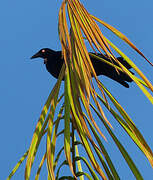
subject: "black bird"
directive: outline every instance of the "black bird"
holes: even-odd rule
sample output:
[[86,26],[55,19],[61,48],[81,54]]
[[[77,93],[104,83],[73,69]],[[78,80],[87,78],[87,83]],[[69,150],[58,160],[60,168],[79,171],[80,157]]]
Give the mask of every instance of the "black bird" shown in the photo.
[[[56,78],[58,78],[59,74],[63,64],[64,60],[62,57],[61,51],[55,51],[48,48],[44,48],[31,57],[31,59],[37,58],[39,57],[44,59],[44,63],[49,73]],[[99,60],[98,60],[90,55],[90,58],[94,68],[97,75],[98,76],[100,75],[104,75],[116,81],[122,85],[127,88],[129,88],[129,86],[127,82],[132,82],[132,79],[125,73],[120,71],[119,73],[117,72],[115,68]],[[118,61],[124,65],[127,69],[130,69],[132,67],[121,57],[117,57]],[[105,56],[101,54],[98,54],[92,53],[110,62],[114,61],[113,62],[114,64],[118,66],[118,64],[113,60],[111,60]]]

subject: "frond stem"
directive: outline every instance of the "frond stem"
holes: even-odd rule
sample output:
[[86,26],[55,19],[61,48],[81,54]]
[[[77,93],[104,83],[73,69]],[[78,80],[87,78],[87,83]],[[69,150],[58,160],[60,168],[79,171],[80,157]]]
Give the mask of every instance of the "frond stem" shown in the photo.
[[75,156],[75,140],[74,135],[75,129],[72,121],[71,125],[72,123],[72,161],[74,173],[76,176],[76,169]]

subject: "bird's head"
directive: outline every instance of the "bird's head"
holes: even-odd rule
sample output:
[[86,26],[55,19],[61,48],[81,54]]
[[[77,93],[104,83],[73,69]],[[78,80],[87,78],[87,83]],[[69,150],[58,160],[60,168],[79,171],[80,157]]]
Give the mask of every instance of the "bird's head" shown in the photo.
[[44,48],[40,50],[30,58],[32,59],[39,58],[43,58],[44,60],[44,64],[48,63],[47,62],[47,59],[50,59],[48,58],[56,52],[48,48]]

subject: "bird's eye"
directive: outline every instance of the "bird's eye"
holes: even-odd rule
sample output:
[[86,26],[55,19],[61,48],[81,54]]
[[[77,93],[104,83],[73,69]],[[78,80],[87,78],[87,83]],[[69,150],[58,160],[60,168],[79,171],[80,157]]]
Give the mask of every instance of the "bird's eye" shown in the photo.
[[42,53],[45,53],[45,50],[43,48]]

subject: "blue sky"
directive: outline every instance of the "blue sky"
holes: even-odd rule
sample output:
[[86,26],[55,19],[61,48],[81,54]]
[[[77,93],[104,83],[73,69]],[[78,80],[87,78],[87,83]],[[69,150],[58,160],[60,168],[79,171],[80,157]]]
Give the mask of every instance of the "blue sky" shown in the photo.
[[[41,60],[30,61],[30,57],[42,47],[49,47],[56,50],[60,49],[57,26],[58,22],[58,11],[62,1],[50,0],[41,1],[37,0],[29,1],[31,0],[23,1],[16,0],[12,1],[6,0],[0,3],[0,20],[1,24],[0,33],[0,47],[1,51],[0,70],[0,80],[1,84],[0,89],[1,99],[0,103],[1,119],[0,142],[1,142],[0,155],[0,179],[6,179],[10,171],[28,148],[30,144],[35,127],[43,106],[48,96],[51,89],[55,83],[55,79],[48,74]],[[96,0],[90,1],[81,1],[90,13],[98,17],[117,28],[127,36],[146,56],[153,64],[153,10],[152,12],[153,3],[151,0],[145,1],[134,0],[124,1],[120,0],[116,1]],[[153,117],[153,112],[152,105],[137,87],[133,83],[128,90],[107,78],[101,77],[101,79],[111,91],[123,106],[132,118],[135,123],[144,136],[149,145],[153,150]],[[153,171],[148,161],[140,151],[136,149],[134,144],[129,141],[125,140],[126,136],[119,132],[121,136],[121,142],[123,142],[124,146],[129,148],[129,152],[142,172],[144,179],[151,179],[153,176]],[[122,43],[116,41],[117,45],[135,62],[146,75],[153,84],[153,76],[152,78],[153,69],[148,63],[133,51]],[[125,180],[134,178],[122,161],[122,159],[117,150],[115,155],[107,142],[108,149],[109,149],[117,168],[121,174],[121,179]],[[13,179],[17,180],[23,178],[24,163],[16,174]],[[45,173],[45,166],[42,173]],[[116,40],[114,37],[112,40]]]

